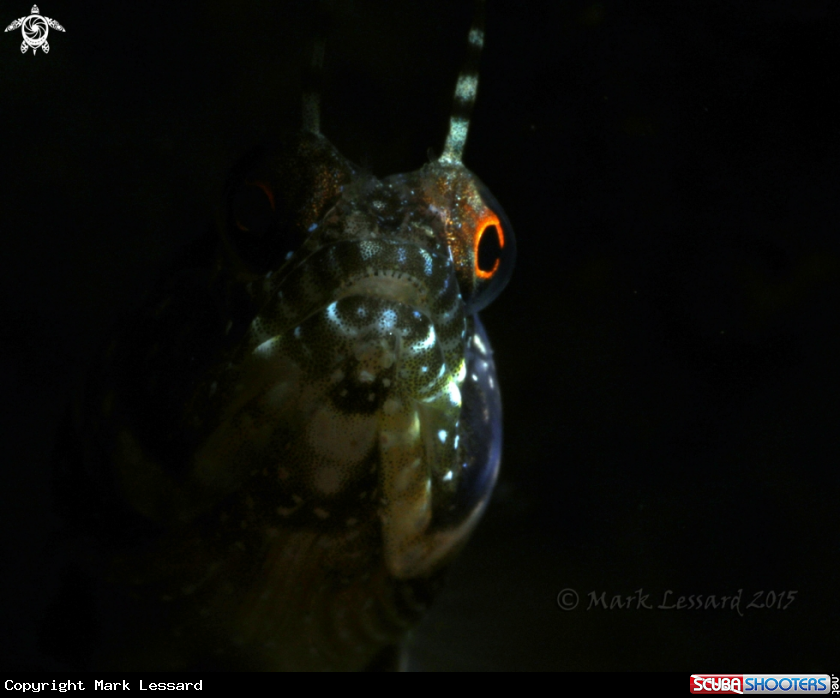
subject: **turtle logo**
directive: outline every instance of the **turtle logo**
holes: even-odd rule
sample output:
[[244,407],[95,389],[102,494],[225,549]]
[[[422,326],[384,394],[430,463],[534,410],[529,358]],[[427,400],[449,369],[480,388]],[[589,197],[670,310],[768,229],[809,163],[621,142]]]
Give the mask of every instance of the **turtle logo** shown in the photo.
[[27,49],[31,47],[34,55],[40,47],[46,55],[49,51],[49,45],[46,40],[50,28],[65,32],[64,28],[55,20],[41,15],[37,5],[33,5],[30,15],[13,21],[4,31],[8,32],[22,26],[23,42],[20,47],[22,53],[26,53]]

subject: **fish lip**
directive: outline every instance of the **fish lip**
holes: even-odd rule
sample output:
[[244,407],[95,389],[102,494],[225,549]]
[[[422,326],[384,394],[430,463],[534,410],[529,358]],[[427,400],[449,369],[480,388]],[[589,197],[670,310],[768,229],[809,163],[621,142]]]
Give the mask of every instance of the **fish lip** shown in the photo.
[[359,295],[395,301],[418,309],[423,311],[428,309],[428,302],[429,290],[426,284],[414,277],[400,270],[376,269],[372,269],[352,277],[341,285],[334,295],[334,300],[338,300],[346,297]]

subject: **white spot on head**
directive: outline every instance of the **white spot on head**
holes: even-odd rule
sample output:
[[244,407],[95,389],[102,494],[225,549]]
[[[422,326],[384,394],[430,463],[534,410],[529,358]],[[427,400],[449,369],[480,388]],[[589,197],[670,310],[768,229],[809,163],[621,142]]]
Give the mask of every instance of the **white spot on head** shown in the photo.
[[438,431],[438,437],[441,442],[445,444],[447,439],[447,432],[442,429]]
[[382,329],[387,331],[393,329],[397,323],[397,313],[392,309],[386,309],[381,314],[379,324]]
[[449,470],[443,477],[442,480],[445,481],[451,481],[453,478],[453,471]]

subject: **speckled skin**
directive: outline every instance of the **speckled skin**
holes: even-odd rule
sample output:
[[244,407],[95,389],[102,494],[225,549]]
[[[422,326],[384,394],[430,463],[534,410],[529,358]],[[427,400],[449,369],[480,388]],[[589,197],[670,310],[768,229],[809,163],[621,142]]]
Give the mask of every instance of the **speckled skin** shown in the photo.
[[[321,134],[304,133],[279,153],[253,153],[234,171],[228,184],[226,219],[203,253],[205,264],[183,263],[141,311],[126,321],[94,373],[78,416],[84,477],[92,494],[83,516],[91,529],[112,534],[98,551],[98,593],[104,609],[104,639],[92,666],[127,669],[237,668],[246,669],[361,669],[372,665],[400,641],[429,605],[441,572],[468,537],[488,500],[498,470],[501,436],[501,406],[489,345],[475,311],[500,289],[477,262],[478,243],[488,222],[513,244],[508,223],[483,185],[460,163],[431,162],[417,172],[378,180],[349,164]],[[500,258],[506,274],[511,255]]]

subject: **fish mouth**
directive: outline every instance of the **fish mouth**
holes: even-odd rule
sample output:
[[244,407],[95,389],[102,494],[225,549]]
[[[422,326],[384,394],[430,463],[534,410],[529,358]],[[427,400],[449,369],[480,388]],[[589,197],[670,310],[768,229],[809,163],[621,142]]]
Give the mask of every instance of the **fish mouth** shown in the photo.
[[370,270],[351,278],[340,286],[333,299],[338,300],[350,296],[364,296],[393,301],[410,306],[421,311],[427,310],[429,292],[428,287],[415,277],[398,270]]

